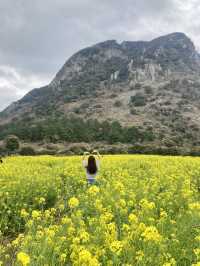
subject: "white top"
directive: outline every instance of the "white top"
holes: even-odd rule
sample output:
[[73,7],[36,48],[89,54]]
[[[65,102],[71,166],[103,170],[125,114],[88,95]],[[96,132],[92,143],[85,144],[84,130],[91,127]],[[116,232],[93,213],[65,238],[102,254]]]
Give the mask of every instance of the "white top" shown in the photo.
[[98,173],[100,166],[100,161],[99,160],[95,158],[97,169],[96,173],[94,174],[92,174],[88,173],[87,169],[88,163],[88,159],[84,159],[83,162],[83,167],[84,167],[86,171],[86,175],[88,180],[94,180]]

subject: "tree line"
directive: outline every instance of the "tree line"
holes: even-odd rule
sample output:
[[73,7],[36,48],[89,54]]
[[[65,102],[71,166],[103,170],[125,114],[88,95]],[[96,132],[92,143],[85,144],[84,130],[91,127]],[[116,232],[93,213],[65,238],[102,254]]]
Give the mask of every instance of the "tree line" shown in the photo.
[[148,141],[152,141],[156,138],[151,130],[147,130],[135,127],[136,126],[127,127],[123,127],[118,121],[112,122],[105,121],[101,122],[95,119],[84,120],[81,118],[73,117],[68,118],[54,119],[47,119],[43,121],[39,121],[34,123],[22,121],[11,123],[7,125],[0,126],[0,140],[5,139],[9,135],[15,135],[20,139],[24,141],[35,142],[44,140],[55,143],[59,141],[76,142],[84,142],[105,141],[110,144],[113,144],[118,142],[125,143],[132,143]]

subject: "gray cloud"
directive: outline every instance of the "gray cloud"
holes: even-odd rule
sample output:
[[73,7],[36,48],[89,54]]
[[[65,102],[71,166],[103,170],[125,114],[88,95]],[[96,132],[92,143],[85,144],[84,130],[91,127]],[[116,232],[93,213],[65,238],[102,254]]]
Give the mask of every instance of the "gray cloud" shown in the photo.
[[17,99],[22,97],[25,93],[33,88],[37,88],[46,83],[48,79],[46,78],[44,74],[42,75],[35,75],[31,73],[27,73],[24,71],[17,71],[16,69],[9,66],[0,65],[0,107],[1,109],[6,108],[9,103],[16,100]]
[[200,21],[199,17],[200,11],[200,4],[198,0],[167,0],[163,1],[157,0],[87,0],[42,0],[9,0],[0,2],[0,99],[0,109],[2,109],[11,102],[16,100],[32,88],[48,84],[59,69],[72,54],[82,48],[109,39],[115,39],[119,41],[128,40],[149,40],[161,35],[176,31],[181,31],[186,33],[194,42],[197,48],[200,48],[200,34],[199,36]]

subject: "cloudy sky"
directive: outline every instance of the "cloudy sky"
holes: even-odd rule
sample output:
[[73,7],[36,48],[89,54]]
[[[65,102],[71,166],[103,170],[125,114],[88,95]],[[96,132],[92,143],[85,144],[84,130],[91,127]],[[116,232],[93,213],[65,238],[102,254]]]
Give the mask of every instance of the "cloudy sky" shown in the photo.
[[40,87],[49,83],[70,55],[84,47],[109,39],[115,39],[120,42],[124,40],[149,40],[162,35],[177,31],[185,32],[194,42],[198,50],[200,50],[200,0],[86,0],[0,0],[0,111],[12,102],[20,98],[27,92],[33,88]]

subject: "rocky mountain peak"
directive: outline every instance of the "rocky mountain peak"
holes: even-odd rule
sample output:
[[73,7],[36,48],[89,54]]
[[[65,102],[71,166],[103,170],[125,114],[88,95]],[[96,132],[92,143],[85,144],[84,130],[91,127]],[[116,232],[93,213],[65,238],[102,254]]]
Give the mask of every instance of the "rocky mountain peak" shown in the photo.
[[[136,71],[137,68],[143,69],[147,68],[146,64],[157,65],[156,67],[159,72],[188,72],[199,71],[200,62],[200,58],[192,41],[183,33],[177,32],[170,34],[151,40],[153,41],[125,41],[120,44],[115,40],[109,40],[84,49],[72,56],[58,73],[52,83],[57,85],[64,80],[70,80],[75,77],[79,76],[88,71],[92,73],[101,69],[107,69],[107,75],[102,76],[102,80],[106,79],[112,75],[116,70],[120,75],[121,67],[123,72],[130,70],[130,63]],[[128,79],[128,72],[126,76]],[[109,63],[110,67],[107,66]]]
[[195,47],[193,43],[187,35],[183,33],[179,32],[174,32],[176,33],[173,33],[163,36],[157,38],[152,40],[150,43],[153,45],[169,47],[172,46],[175,48],[181,48],[185,49],[188,48],[192,50],[193,52],[195,49]]
[[170,59],[174,60],[179,59],[185,59],[188,57],[193,57],[196,53],[195,47],[192,41],[183,33],[173,33],[168,35],[157,38],[148,43],[148,48],[147,55],[153,57],[153,56],[157,57],[161,56],[165,57],[170,56],[169,60]]
[[119,48],[120,46],[117,42],[116,40],[106,40],[108,41],[101,42],[93,46],[98,48],[101,49]]

